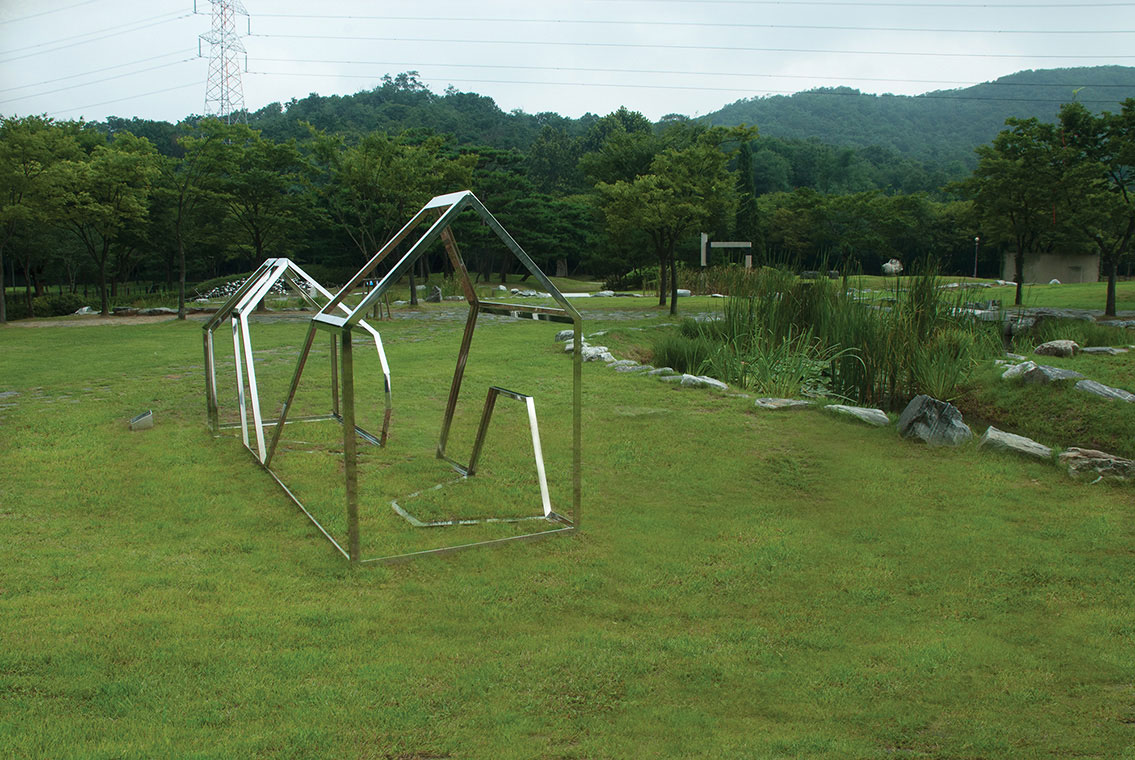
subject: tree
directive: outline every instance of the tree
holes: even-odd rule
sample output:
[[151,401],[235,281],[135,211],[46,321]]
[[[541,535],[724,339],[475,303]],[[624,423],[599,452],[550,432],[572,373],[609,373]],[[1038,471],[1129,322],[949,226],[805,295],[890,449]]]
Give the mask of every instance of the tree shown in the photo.
[[294,140],[278,143],[262,137],[260,133],[242,124],[223,125],[218,122],[209,128],[214,137],[208,150],[201,153],[205,159],[201,169],[214,177],[211,183],[222,200],[228,216],[245,235],[243,249],[250,252],[252,261],[258,263],[265,259],[268,251],[274,256],[286,256],[294,246],[303,221],[313,213],[311,197],[307,183],[313,169],[299,151]]
[[660,270],[659,305],[665,305],[667,274],[670,282],[670,314],[677,314],[677,287],[675,251],[680,240],[693,232],[732,217],[736,208],[736,182],[727,169],[727,156],[711,141],[705,140],[683,150],[668,149],[651,161],[648,173],[629,180],[598,184],[600,204],[611,232],[617,235],[641,228],[651,241]]
[[157,153],[149,141],[122,131],[114,137],[112,142],[95,146],[90,155],[82,159],[63,162],[53,176],[56,219],[60,224],[78,237],[97,269],[102,315],[110,314],[107,286],[107,266],[112,254],[123,244],[124,237],[137,229],[146,220],[148,212],[147,204],[152,182],[157,172]]
[[185,293],[186,271],[185,238],[188,224],[200,202],[211,190],[208,186],[209,179],[214,178],[221,164],[216,154],[226,136],[223,123],[215,119],[208,119],[190,128],[186,135],[176,138],[176,144],[185,152],[182,157],[163,156],[159,164],[161,181],[160,192],[168,198],[178,265],[178,320],[186,319]]
[[[7,321],[6,293],[3,285],[4,259],[5,250],[18,232],[29,229],[34,223],[47,221],[51,191],[51,171],[60,161],[78,158],[80,150],[75,135],[79,126],[72,123],[57,123],[46,117],[31,116],[20,118],[0,117],[0,324]],[[31,316],[31,289],[27,291],[28,312]],[[25,273],[30,269],[30,260],[25,260]],[[26,255],[30,257],[32,248],[28,246]]]
[[737,156],[737,185],[738,205],[734,224],[735,238],[740,241],[747,241],[753,244],[752,252],[759,255],[764,249],[756,198],[757,194],[753,178],[753,156],[750,142],[746,141],[741,144]]
[[987,236],[1007,240],[1013,244],[1015,255],[1016,306],[1022,303],[1024,256],[1051,248],[1064,231],[1056,223],[1062,217],[1057,207],[1064,196],[1059,187],[1063,173],[1058,139],[1053,125],[1030,119],[1007,119],[1008,129],[998,134],[991,144],[977,147],[979,163],[972,176],[960,186],[972,199]]
[[1123,104],[1120,114],[1105,113],[1094,115],[1080,103],[1065,104],[1060,113],[1060,138],[1065,164],[1064,176],[1060,186],[1072,215],[1072,223],[1096,245],[1107,280],[1105,315],[1116,316],[1116,284],[1120,259],[1129,252],[1135,232],[1135,99],[1128,98]]
[[[325,170],[325,201],[330,215],[353,241],[363,262],[375,254],[421,206],[433,196],[469,187],[477,154],[447,155],[445,138],[431,135],[415,144],[407,134],[394,139],[381,132],[372,132],[350,145],[345,145],[342,138],[315,132],[315,156]],[[411,301],[417,301],[411,272]]]

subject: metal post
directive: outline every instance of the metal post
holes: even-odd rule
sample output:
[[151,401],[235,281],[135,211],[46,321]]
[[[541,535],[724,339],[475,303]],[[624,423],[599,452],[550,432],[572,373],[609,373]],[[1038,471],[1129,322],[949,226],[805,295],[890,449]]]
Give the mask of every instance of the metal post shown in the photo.
[[208,330],[203,330],[203,337],[205,360],[205,382],[206,390],[208,423],[211,431],[215,436],[219,431],[219,407],[216,388],[215,363],[213,340],[213,333]]
[[577,314],[573,324],[573,464],[573,508],[571,518],[574,528],[578,530],[581,525],[582,479],[582,421],[581,417],[582,399],[582,321]]
[[358,492],[356,431],[352,344],[352,329],[346,326],[341,332],[341,363],[343,421],[344,463],[347,509],[348,552],[351,563],[357,563],[360,559],[360,540],[358,520]]
[[471,305],[464,332],[455,369],[444,417],[437,452],[437,458],[446,459],[446,446],[462,382],[464,370],[466,365],[479,310],[475,305]]
[[332,403],[332,413],[338,416],[341,414],[338,364],[338,347],[336,337],[332,334],[330,343],[331,359],[331,381]]
[[978,258],[980,237],[975,235],[974,240],[974,270],[973,277],[977,279],[978,263]]

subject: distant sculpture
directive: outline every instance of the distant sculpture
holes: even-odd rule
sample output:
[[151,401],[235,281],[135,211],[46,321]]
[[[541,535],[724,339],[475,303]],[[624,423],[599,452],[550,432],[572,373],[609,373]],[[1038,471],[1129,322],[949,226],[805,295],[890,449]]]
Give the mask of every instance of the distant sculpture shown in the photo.
[[882,271],[885,276],[898,276],[903,270],[902,263],[897,259],[893,258],[882,265]]

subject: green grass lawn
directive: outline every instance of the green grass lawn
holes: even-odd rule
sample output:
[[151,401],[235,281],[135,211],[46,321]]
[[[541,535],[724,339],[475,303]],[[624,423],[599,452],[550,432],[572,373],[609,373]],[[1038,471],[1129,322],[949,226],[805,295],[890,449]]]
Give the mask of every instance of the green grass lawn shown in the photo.
[[[583,530],[579,534],[385,567],[350,568],[230,436],[214,439],[205,430],[200,322],[103,327],[0,328],[0,390],[20,394],[0,401],[0,519],[5,546],[0,573],[0,756],[62,758],[243,757],[474,758],[773,757],[854,758],[1135,757],[1135,528],[1131,487],[1075,484],[1054,466],[962,448],[931,449],[817,412],[760,413],[746,399],[674,386],[585,364]],[[389,447],[364,455],[365,529],[375,548],[422,539],[390,526],[388,501],[415,484],[443,479],[430,453],[461,327],[427,309],[420,318],[381,323],[392,365],[395,410]],[[479,328],[464,392],[476,416],[488,381],[535,394],[555,497],[564,490],[564,397],[571,362],[551,341],[560,324],[487,321]],[[333,519],[338,478],[334,430],[290,425],[287,463],[298,485]],[[502,510],[526,508],[529,480],[511,480],[515,410],[504,408],[487,450],[498,453],[473,499]],[[268,408],[287,376],[303,323],[258,324],[254,335]],[[157,427],[132,434],[126,420],[152,407]],[[316,384],[303,390],[301,403],[317,408],[327,395]],[[382,400],[375,392],[366,400],[370,425]],[[597,311],[586,332],[613,326]],[[429,510],[465,509],[436,498]]]

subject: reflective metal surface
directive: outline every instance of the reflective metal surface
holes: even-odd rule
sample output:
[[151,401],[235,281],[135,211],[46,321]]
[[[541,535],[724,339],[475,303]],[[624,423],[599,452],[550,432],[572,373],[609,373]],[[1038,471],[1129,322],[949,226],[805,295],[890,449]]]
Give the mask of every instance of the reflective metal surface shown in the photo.
[[[581,394],[582,362],[582,317],[504,228],[470,191],[462,191],[432,198],[397,232],[337,294],[331,295],[287,259],[269,259],[223,306],[205,327],[207,409],[212,430],[219,430],[212,334],[228,318],[232,322],[244,443],[290,498],[330,542],[353,563],[390,563],[466,549],[536,539],[577,530],[580,524],[582,452]],[[541,520],[562,526],[539,532],[372,558],[362,558],[359,523],[358,438],[389,447],[387,438],[391,414],[390,374],[379,334],[362,319],[434,243],[441,240],[469,308],[440,429],[436,457],[451,463],[465,477],[474,476],[495,401],[500,394],[526,403],[544,514],[521,518],[486,517],[475,520],[453,520],[430,523],[413,517],[394,501],[394,509],[417,527],[441,527],[483,523]],[[481,311],[513,314],[573,323],[574,343],[572,358],[572,502],[569,514],[556,513],[551,505],[533,397],[496,387],[490,388],[468,466],[451,459],[445,452],[478,319]],[[345,550],[270,468],[318,330],[332,334],[332,417],[342,422],[347,535]],[[312,319],[278,421],[265,423],[260,416],[247,316],[280,278],[302,292],[295,281],[296,275],[312,283],[329,301]],[[558,307],[479,301],[450,226],[456,217],[467,209],[476,213],[553,299]],[[373,336],[384,376],[385,410],[381,434],[377,438],[356,427],[356,391],[352,337],[354,329],[362,329]],[[419,224],[432,219],[430,225],[352,309],[345,301],[349,293],[374,277],[378,266],[410,237]],[[247,376],[257,449],[250,446],[244,391]],[[266,442],[264,428],[273,427],[271,439]]]

